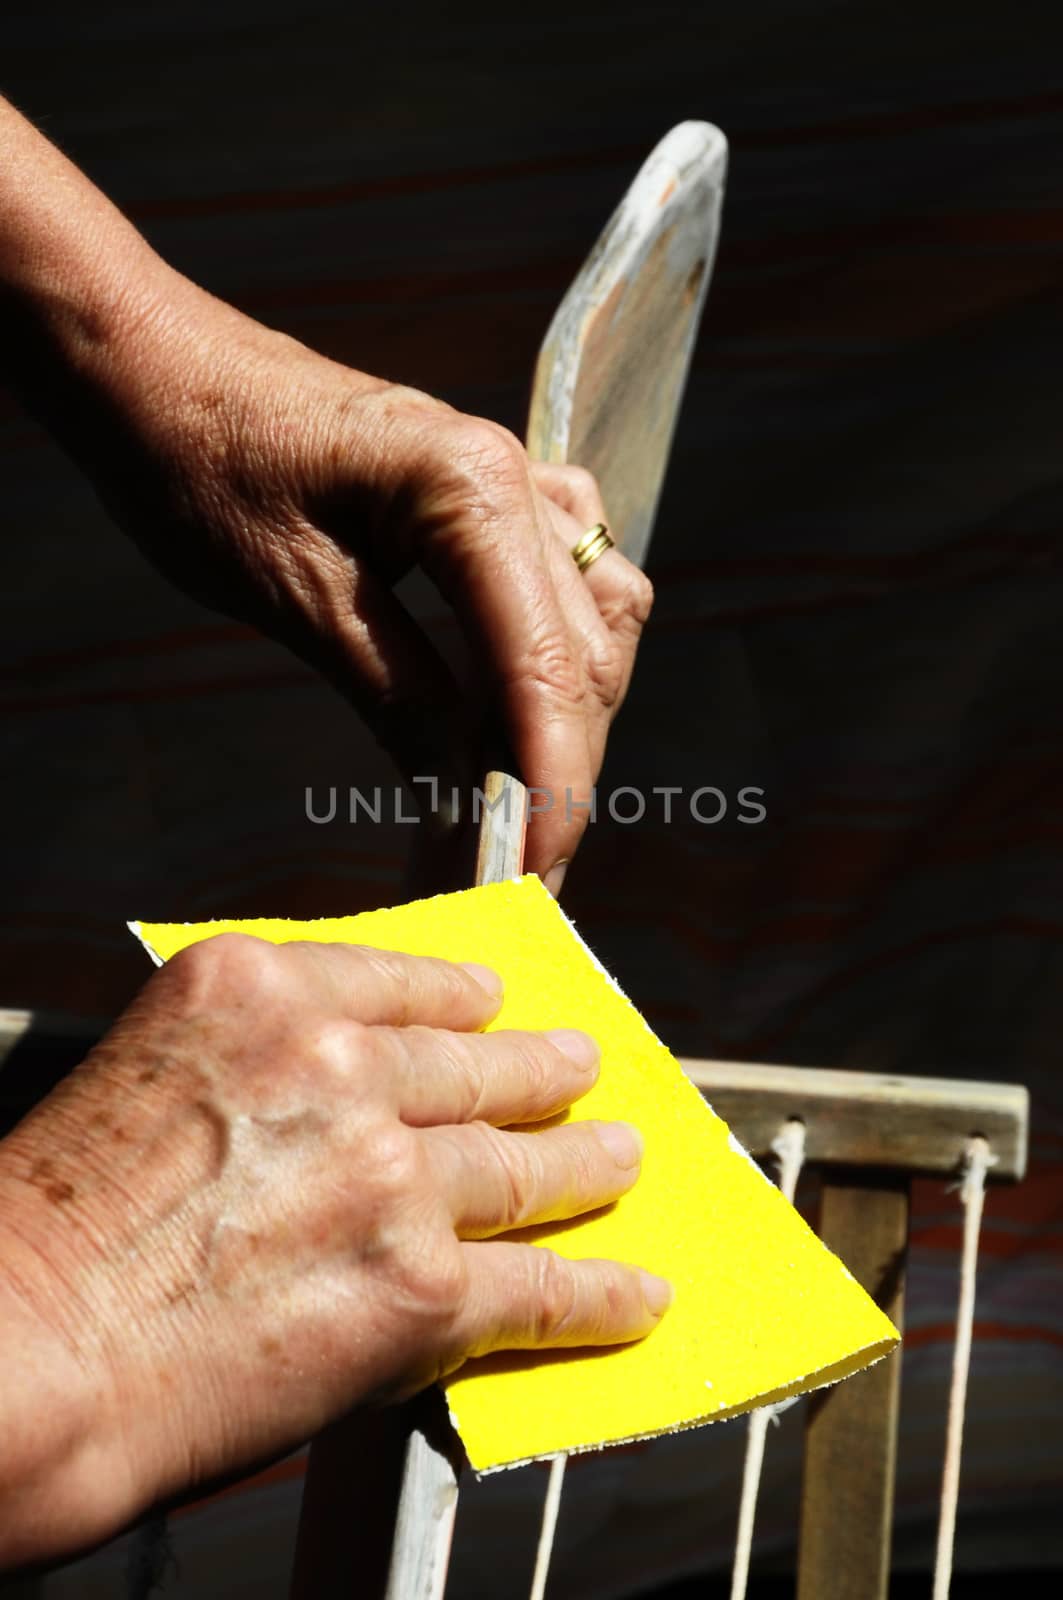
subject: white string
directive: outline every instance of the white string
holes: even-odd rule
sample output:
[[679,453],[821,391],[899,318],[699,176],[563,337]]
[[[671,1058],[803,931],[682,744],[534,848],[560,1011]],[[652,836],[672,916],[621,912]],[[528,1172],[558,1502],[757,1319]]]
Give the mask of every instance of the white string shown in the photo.
[[946,1442],[932,1600],[948,1600],[951,1580],[962,1440],[972,1337],[976,1281],[976,1266],[987,1169],[997,1161],[984,1138],[974,1136],[967,1143],[960,1189],[965,1209],[959,1300],[947,1423]]
[[567,1454],[562,1453],[552,1458],[546,1493],[540,1535],[530,1596],[530,1600],[543,1600],[551,1558],[567,1459]]
[[[777,1406],[760,1407],[749,1414],[730,1600],[745,1600],[753,1536],[754,1520],[762,1468],[767,1427],[770,1421],[778,1422],[778,1414],[794,1402],[788,1399]],[[780,1162],[779,1188],[792,1204],[805,1153],[805,1126],[799,1119],[789,1119],[770,1146]]]

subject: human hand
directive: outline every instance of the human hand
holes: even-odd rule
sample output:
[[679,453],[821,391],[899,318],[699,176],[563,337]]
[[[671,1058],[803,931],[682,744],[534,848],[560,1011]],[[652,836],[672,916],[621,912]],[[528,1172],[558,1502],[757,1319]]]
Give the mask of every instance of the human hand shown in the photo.
[[227,934],[188,948],[160,970],[85,1062],[0,1144],[0,1236],[5,1242],[0,1311],[12,1306],[0,1385],[7,1434],[0,1466],[0,1563],[57,1554],[110,1534],[147,1505],[292,1447],[356,1404],[403,1397],[488,1350],[621,1343],[654,1328],[670,1296],[667,1285],[630,1265],[566,1260],[545,1248],[494,1238],[514,1226],[577,1215],[619,1198],[638,1178],[639,1140],[624,1124],[577,1122],[531,1133],[503,1129],[546,1118],[581,1097],[597,1077],[597,1050],[585,1034],[476,1033],[498,1010],[493,973],[346,945],[271,944]]
[[[461,413],[426,394],[346,368],[237,312],[171,270],[71,165],[0,101],[0,131],[11,154],[11,172],[0,176],[0,320],[11,377],[83,467],[108,507],[154,563],[182,588],[215,609],[252,623],[315,665],[359,709],[407,777],[437,777],[446,800],[453,783],[466,795],[484,777],[484,731],[505,736],[522,779],[546,792],[530,819],[526,860],[555,889],[587,823],[586,803],[601,766],[609,726],[624,697],[652,595],[648,580],[616,550],[608,551],[581,577],[569,553],[589,525],[607,519],[596,484],[579,468],[532,463],[517,438],[493,422]],[[460,683],[392,590],[413,567],[422,567],[455,612],[467,646],[468,670]]]
[[[324,673],[358,708],[407,777],[434,777],[465,792],[481,779],[484,722],[498,722],[526,782],[549,792],[530,820],[526,863],[556,888],[586,824],[586,803],[601,766],[609,725],[624,698],[652,596],[648,580],[616,550],[580,575],[569,551],[588,526],[607,518],[595,481],[579,469],[531,463],[516,437],[491,422],[462,414],[428,395],[351,371],[252,321],[179,280],[168,305],[116,348],[114,391],[123,422],[121,448],[97,455],[92,471],[119,518],[152,560],[187,592],[282,641]],[[456,613],[471,663],[461,685],[394,593],[393,584],[415,565],[424,569]]]

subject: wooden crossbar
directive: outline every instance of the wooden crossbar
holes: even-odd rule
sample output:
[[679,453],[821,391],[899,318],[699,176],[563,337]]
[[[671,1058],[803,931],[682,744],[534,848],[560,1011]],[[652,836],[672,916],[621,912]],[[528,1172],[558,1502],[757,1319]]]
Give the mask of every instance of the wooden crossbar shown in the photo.
[[805,1161],[822,1165],[882,1168],[911,1175],[943,1175],[959,1172],[967,1139],[979,1134],[990,1143],[997,1162],[990,1173],[993,1180],[1020,1181],[1026,1171],[1029,1092],[1019,1084],[876,1074],[846,1070],[683,1059],[684,1070],[748,1150],[757,1155],[767,1155],[782,1123],[793,1116],[805,1122]]

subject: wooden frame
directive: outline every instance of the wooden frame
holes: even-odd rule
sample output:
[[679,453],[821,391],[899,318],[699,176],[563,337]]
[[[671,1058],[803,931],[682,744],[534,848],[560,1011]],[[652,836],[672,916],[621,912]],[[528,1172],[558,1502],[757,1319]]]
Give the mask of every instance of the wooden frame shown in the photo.
[[[784,1121],[797,1117],[805,1124],[805,1159],[823,1170],[819,1234],[898,1327],[902,1330],[911,1178],[918,1175],[960,1175],[968,1140],[979,1135],[989,1141],[995,1159],[991,1177],[997,1181],[1019,1181],[1026,1173],[1029,1095],[1021,1085],[885,1075],[812,1068],[685,1060],[687,1074],[752,1153],[766,1159]],[[808,1399],[799,1538],[797,1600],[885,1600],[888,1587],[901,1362],[900,1353]]]
[[856,1071],[683,1059],[684,1070],[753,1155],[768,1155],[780,1125],[792,1116],[805,1122],[805,1161],[830,1167],[882,1168],[910,1175],[952,1175],[960,1170],[966,1139],[979,1134],[988,1140],[995,1153],[994,1180],[1018,1181],[1026,1174],[1029,1093],[1022,1085],[867,1073]]

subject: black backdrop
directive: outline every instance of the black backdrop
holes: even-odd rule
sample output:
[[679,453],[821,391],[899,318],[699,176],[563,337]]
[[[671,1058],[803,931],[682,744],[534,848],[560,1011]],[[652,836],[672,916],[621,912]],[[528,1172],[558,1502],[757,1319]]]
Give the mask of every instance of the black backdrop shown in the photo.
[[[688,1053],[1028,1081],[1034,1091],[1034,1170],[1023,1195],[998,1200],[1001,1239],[975,1363],[973,1453],[960,1551],[974,1562],[991,1525],[1001,1560],[1043,1559],[1059,1549],[1046,1508],[1059,1490],[1059,1454],[1036,1425],[1063,1402],[1060,1160],[1063,1108],[1055,1064],[1063,1027],[1060,521],[1063,43],[1058,6],[781,0],[568,9],[552,19],[504,8],[314,4],[43,4],[6,6],[0,36],[0,85],[133,216],[175,265],[247,310],[350,363],[412,382],[520,429],[534,351],[558,296],[644,153],[673,122],[692,115],[719,122],[733,144],[723,243],[651,561],[658,609],[609,759],[607,784],[762,785],[768,814],[761,827],[597,823],[569,880],[568,908],[670,1045]],[[171,594],[110,526],[77,473],[11,402],[0,413],[6,779],[0,853],[4,1000],[109,1016],[144,976],[125,917],[350,911],[395,897],[407,834],[311,825],[302,810],[306,784],[374,782],[382,767],[342,703],[282,653]],[[933,1338],[954,1293],[940,1195],[917,1197],[910,1393],[939,1397],[948,1338]],[[935,1474],[919,1457],[901,1516],[922,1527]]]

